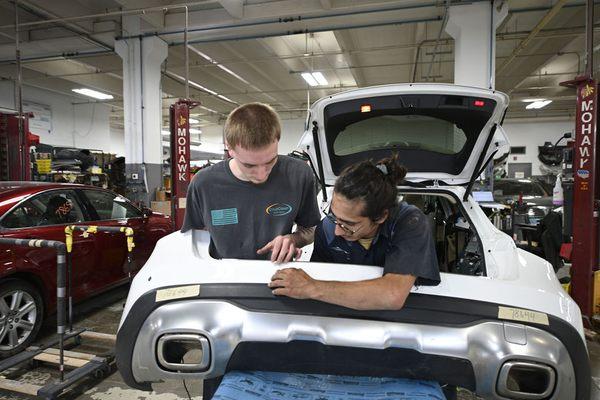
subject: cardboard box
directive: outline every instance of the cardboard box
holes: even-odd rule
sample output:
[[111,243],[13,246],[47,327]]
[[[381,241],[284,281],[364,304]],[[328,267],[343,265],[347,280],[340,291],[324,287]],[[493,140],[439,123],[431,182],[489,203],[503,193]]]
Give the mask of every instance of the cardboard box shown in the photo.
[[171,214],[171,202],[169,201],[152,201],[151,204],[151,209],[154,211],[170,216]]

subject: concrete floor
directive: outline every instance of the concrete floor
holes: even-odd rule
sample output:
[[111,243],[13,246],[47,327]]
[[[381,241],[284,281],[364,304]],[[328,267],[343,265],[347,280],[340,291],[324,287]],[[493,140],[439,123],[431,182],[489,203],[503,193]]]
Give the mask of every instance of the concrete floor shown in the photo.
[[[176,381],[154,384],[152,392],[146,392],[133,389],[125,385],[118,371],[114,370],[110,375],[100,380],[91,378],[82,382],[64,394],[60,399],[101,400],[166,400],[189,399],[182,381]],[[121,288],[85,303],[77,308],[75,319],[75,327],[85,327],[95,332],[108,333],[115,333],[119,322],[125,297],[127,292],[126,288]],[[41,367],[31,371],[14,371],[9,377],[21,382],[42,385],[58,378],[56,368],[46,367]],[[593,387],[591,400],[600,400],[600,343],[594,342],[588,342],[593,378]],[[76,351],[100,354],[108,350],[105,343],[86,340],[79,346],[72,350]],[[185,383],[192,399],[197,400],[202,399],[202,383],[198,381],[186,381]],[[55,321],[46,321],[41,333],[39,343],[53,337],[55,330]],[[32,399],[33,397],[0,391],[0,400]],[[476,400],[480,398],[467,391],[459,391],[458,400]]]

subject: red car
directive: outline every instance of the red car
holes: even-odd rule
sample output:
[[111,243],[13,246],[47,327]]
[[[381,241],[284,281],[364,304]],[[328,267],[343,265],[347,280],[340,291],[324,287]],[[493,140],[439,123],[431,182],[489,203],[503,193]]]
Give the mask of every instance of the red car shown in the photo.
[[[65,226],[73,224],[107,226],[128,226],[134,230],[134,271],[139,270],[147,260],[159,239],[172,231],[170,218],[161,214],[139,209],[125,198],[110,191],[90,186],[70,184],[56,184],[32,182],[0,182],[0,237],[11,238],[36,238],[65,242]],[[56,253],[53,249],[10,246],[0,246],[0,359],[20,351],[29,345],[39,331],[43,318],[56,309]],[[97,232],[88,236],[77,230],[73,235],[72,268],[72,294],[75,302],[88,298],[116,286],[127,282],[126,240],[123,234]]]

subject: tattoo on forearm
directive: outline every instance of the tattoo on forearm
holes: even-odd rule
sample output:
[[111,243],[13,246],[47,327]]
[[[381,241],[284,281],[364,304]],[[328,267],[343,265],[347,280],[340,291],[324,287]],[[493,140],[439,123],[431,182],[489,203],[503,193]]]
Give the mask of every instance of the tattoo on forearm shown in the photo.
[[296,231],[292,233],[296,247],[303,247],[313,242],[314,238],[315,227],[303,227],[298,225]]

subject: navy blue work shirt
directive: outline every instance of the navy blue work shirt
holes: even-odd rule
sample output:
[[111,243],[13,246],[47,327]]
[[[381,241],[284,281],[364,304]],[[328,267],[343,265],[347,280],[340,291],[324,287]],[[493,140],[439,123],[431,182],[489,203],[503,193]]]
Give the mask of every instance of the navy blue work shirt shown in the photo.
[[440,283],[440,276],[433,235],[429,222],[424,214],[415,206],[403,202],[390,211],[390,215],[380,227],[369,249],[365,249],[358,241],[347,241],[341,237],[335,235],[335,223],[328,218],[324,218],[317,226],[315,233],[314,249],[310,261],[318,262],[339,263],[380,266],[384,269],[383,274],[392,273],[417,276],[415,285],[436,285]]

